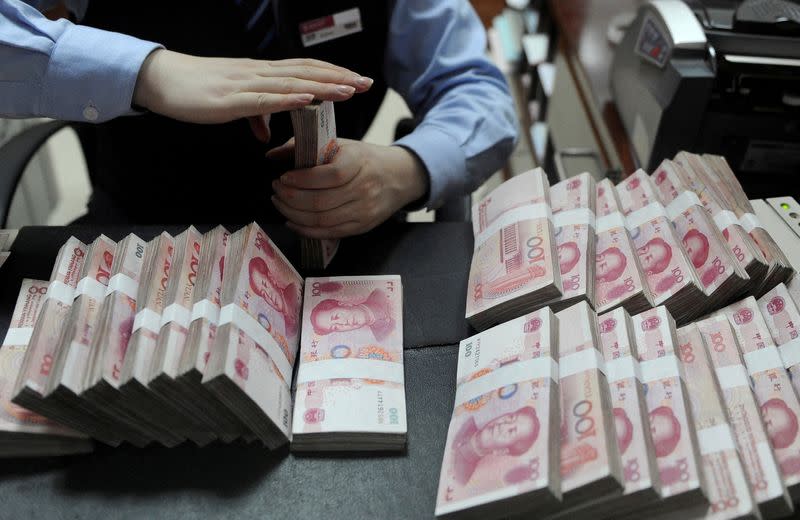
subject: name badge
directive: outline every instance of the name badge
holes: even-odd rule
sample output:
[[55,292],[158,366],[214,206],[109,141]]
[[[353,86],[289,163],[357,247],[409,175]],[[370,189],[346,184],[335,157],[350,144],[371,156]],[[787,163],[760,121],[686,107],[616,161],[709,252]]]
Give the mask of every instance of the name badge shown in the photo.
[[356,7],[334,14],[300,23],[299,28],[302,42],[304,47],[308,47],[362,31],[363,30],[359,8]]

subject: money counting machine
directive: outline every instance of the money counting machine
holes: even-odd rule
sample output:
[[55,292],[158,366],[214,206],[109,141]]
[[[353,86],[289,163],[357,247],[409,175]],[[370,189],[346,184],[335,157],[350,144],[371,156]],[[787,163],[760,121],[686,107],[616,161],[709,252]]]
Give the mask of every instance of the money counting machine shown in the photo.
[[781,194],[800,195],[800,90],[800,2],[785,0],[686,0],[650,0],[642,5],[615,52],[610,79],[614,99],[640,165],[652,172],[663,157],[672,157],[680,150],[724,155],[740,179],[746,192],[752,197],[767,197]]

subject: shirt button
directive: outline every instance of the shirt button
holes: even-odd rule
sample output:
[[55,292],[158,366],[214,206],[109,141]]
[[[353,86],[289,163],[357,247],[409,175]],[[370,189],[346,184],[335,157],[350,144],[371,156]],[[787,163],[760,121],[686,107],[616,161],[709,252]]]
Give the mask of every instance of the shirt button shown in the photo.
[[89,105],[84,108],[83,113],[84,118],[88,121],[95,121],[99,118],[99,113],[97,109],[93,106]]

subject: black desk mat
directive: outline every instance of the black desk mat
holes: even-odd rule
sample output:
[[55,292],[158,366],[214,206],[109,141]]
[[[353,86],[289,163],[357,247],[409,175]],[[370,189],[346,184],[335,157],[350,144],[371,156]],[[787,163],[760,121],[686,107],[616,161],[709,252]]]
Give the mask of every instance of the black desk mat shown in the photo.
[[[470,223],[408,223],[388,222],[367,234],[342,241],[338,254],[324,273],[300,270],[302,275],[352,275],[397,274],[402,276],[404,291],[404,339],[405,349],[457,343],[472,333],[464,317],[466,290],[473,243]],[[150,239],[165,230],[175,235],[186,228],[177,226],[69,226],[65,227],[26,227],[21,230],[12,248],[11,257],[0,270],[0,331],[5,331],[9,322],[22,278],[48,279],[59,248],[72,235],[88,243],[102,233],[117,241],[132,231],[144,239]],[[268,225],[263,228],[295,266],[299,266],[299,239],[282,225]],[[198,226],[199,230],[206,231],[213,226]],[[232,232],[241,226],[227,226]]]
[[405,352],[405,366],[408,430],[407,452],[400,454],[329,456],[291,454],[285,449],[271,453],[258,446],[241,444],[225,445],[217,443],[201,449],[188,444],[171,449],[153,447],[138,449],[126,445],[115,449],[100,445],[94,454],[64,458],[0,460],[0,519],[176,519],[182,518],[267,519],[413,519],[433,517],[441,462],[455,393],[457,345],[410,349]]

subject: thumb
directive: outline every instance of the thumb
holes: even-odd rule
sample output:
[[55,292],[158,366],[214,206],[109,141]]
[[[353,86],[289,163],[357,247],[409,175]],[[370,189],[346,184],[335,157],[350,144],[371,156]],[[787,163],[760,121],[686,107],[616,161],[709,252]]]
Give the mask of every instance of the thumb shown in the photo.
[[270,150],[266,153],[266,157],[271,160],[283,161],[294,160],[295,144],[295,138],[293,137],[285,143]]

